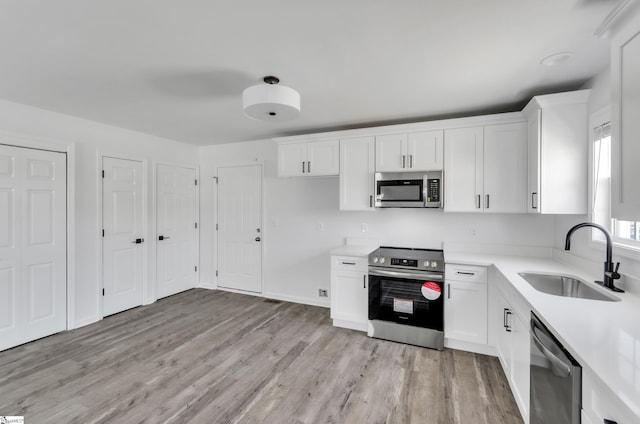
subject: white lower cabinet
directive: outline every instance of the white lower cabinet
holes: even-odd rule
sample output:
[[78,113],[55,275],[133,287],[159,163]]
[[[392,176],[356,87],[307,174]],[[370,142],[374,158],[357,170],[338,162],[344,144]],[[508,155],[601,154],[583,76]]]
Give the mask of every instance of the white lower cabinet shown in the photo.
[[510,286],[509,282],[500,274],[496,272],[497,296],[494,313],[498,315],[495,322],[499,323],[496,333],[496,348],[498,356],[525,424],[529,422],[530,364],[530,338],[529,333],[530,309],[528,305]]
[[455,341],[486,345],[487,341],[487,272],[486,267],[452,264],[447,264],[445,270],[445,280],[446,286],[444,327],[445,335],[449,346],[455,347],[450,344]]
[[[591,422],[595,424],[598,423],[608,422],[620,424],[634,423],[638,422],[637,416],[633,414],[621,400],[608,389],[604,385],[591,371],[583,366],[582,371],[582,424]],[[586,417],[589,421],[584,421]]]
[[331,256],[331,316],[334,326],[366,331],[368,322],[368,259],[359,257]]

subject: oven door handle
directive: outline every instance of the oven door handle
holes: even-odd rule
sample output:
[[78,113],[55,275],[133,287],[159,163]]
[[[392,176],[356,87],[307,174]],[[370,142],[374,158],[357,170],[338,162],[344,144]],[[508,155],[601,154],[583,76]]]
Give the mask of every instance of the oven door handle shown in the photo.
[[402,272],[396,271],[392,271],[376,269],[369,268],[369,275],[376,276],[391,277],[413,279],[417,279],[432,280],[443,281],[444,279],[443,275],[439,274],[421,273]]

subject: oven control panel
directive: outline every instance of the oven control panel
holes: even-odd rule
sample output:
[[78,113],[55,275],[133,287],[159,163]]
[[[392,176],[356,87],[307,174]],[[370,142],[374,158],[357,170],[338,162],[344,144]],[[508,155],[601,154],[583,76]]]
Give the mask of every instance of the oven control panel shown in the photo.
[[391,258],[390,264],[395,266],[412,267],[417,268],[418,266],[418,260],[414,259],[413,259]]
[[444,259],[441,251],[432,251],[425,249],[409,249],[387,248],[381,248],[369,254],[369,266],[405,269],[410,269],[418,271],[444,272]]

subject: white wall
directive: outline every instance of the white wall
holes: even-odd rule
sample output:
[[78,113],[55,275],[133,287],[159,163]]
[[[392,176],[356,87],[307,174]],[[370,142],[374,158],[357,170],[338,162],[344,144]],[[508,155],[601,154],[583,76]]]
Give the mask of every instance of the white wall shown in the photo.
[[[441,248],[443,242],[494,243],[539,246],[552,246],[554,239],[554,217],[522,214],[463,214],[421,209],[388,209],[369,212],[339,212],[338,177],[277,179],[276,147],[274,142],[265,140],[251,142],[211,146],[200,149],[202,183],[201,190],[201,283],[211,287],[215,285],[215,254],[213,237],[215,220],[213,175],[217,166],[236,162],[261,161],[265,162],[264,205],[265,224],[264,233],[264,292],[266,296],[328,306],[328,300],[317,296],[318,288],[329,289],[329,251],[343,244],[346,237],[363,237],[375,239],[382,245],[434,248]],[[363,233],[360,228],[364,222],[368,227],[368,232]]]
[[[155,278],[155,243],[151,242],[154,238],[155,228],[153,209],[155,198],[153,187],[155,162],[175,163],[195,167],[197,163],[197,147],[144,134],[27,106],[0,100],[0,131],[51,139],[75,147],[75,163],[68,165],[75,168],[76,183],[75,190],[75,276],[74,303],[70,306],[73,313],[72,326],[84,325],[100,319],[101,291],[98,250],[101,243],[98,204],[100,178],[98,156],[100,152],[116,156],[121,155],[133,156],[144,161],[147,169],[147,222],[145,238],[149,244],[145,243],[148,281],[153,282]],[[145,294],[145,304],[154,300],[153,284],[148,285],[150,289]]]
[[[575,255],[601,265],[605,260],[605,244],[590,241],[590,231],[582,228],[572,237],[571,252]],[[591,88],[592,92],[589,101],[589,115],[596,113],[611,104],[611,80],[610,69],[606,69],[583,88]],[[620,248],[613,248],[614,260],[621,262],[620,273],[628,279],[640,279],[640,254],[636,253],[624,254]],[[590,215],[575,215],[563,216],[559,215],[556,219],[556,225],[555,248],[564,249],[565,237],[568,230],[574,225],[581,222],[591,222]],[[585,148],[590,148],[591,144],[589,140],[585,140]],[[627,287],[632,290],[640,292],[640,287]],[[592,178],[591,172],[589,178]]]

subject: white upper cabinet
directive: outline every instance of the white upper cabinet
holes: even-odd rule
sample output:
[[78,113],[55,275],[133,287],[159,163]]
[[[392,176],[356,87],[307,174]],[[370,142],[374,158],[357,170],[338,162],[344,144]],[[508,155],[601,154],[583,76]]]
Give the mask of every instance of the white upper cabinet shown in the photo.
[[484,207],[486,212],[500,212],[521,213],[526,211],[527,171],[527,128],[526,123],[514,123],[512,124],[493,125],[484,127]]
[[444,192],[444,211],[467,212],[482,212],[481,199],[483,191],[482,179],[483,175],[483,127],[471,127],[470,128],[452,129],[445,131],[445,137]]
[[534,97],[523,111],[528,121],[528,178],[527,211],[531,213],[560,214],[587,214],[588,154],[588,115],[587,102],[591,90],[580,90],[572,92],[552,94]]
[[527,128],[524,122],[511,123],[447,130],[445,132],[445,193],[444,200],[446,212],[478,212],[517,213],[526,211],[527,151]]
[[612,217],[624,220],[636,221],[640,220],[640,190],[637,185],[640,180],[640,121],[640,64],[640,6],[636,4],[635,11],[620,13],[626,15],[627,21],[618,28],[612,39],[611,53],[612,93]]
[[328,141],[308,142],[278,143],[278,176],[283,177],[306,176],[327,176],[339,174],[339,140],[330,140]]
[[375,146],[374,137],[360,137],[358,138],[340,140],[340,179],[339,183],[340,197],[340,210],[374,210],[373,206],[375,161]]
[[405,134],[395,134],[379,136],[375,137],[376,155],[376,164],[375,168],[376,172],[393,172],[441,170],[443,167],[443,131],[439,130],[422,132]]

